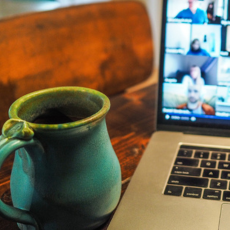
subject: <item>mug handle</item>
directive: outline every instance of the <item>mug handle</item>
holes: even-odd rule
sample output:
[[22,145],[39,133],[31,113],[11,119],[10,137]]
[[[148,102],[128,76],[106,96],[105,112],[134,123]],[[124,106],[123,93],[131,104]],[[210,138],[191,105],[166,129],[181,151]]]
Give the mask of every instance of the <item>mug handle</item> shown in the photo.
[[[33,139],[34,133],[32,129],[28,125],[26,122],[18,119],[9,119],[3,126],[2,132],[2,136],[0,136],[0,170],[6,158],[17,149],[27,146],[36,145],[42,147],[39,141]],[[6,204],[0,199],[0,215],[7,219],[21,223],[30,225],[34,226],[36,230],[41,230],[39,224],[31,214],[27,211],[16,208]]]

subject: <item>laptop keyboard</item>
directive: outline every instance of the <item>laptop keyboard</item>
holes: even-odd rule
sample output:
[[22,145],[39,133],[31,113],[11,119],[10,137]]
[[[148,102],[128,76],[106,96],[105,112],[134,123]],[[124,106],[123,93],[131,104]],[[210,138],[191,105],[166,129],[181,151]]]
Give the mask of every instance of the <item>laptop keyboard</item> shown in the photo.
[[210,148],[182,145],[179,150],[166,185],[164,192],[165,195],[179,196],[186,197],[206,199],[213,200],[226,201],[230,201],[230,149]]

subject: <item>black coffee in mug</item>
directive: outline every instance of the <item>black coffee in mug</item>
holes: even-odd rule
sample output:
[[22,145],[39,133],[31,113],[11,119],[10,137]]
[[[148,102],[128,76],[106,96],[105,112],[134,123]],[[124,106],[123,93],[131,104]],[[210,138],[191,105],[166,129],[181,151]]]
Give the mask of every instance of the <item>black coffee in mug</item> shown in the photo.
[[47,110],[33,120],[32,123],[43,124],[61,124],[73,122],[87,118],[83,116],[73,116],[65,115],[64,113],[57,109],[49,109]]

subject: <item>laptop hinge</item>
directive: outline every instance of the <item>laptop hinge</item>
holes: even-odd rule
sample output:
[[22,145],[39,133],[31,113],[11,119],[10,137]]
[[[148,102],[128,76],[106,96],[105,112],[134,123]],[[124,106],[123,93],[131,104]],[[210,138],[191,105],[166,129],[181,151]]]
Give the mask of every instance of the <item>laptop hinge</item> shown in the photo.
[[230,137],[230,130],[228,129],[223,129],[207,128],[201,127],[203,128],[196,127],[192,127],[178,126],[160,125],[157,124],[157,130],[168,131],[170,131],[181,132],[185,134],[198,135],[214,136],[229,137]]
[[201,130],[203,131],[199,130],[200,131],[196,130],[188,130],[190,131],[186,131],[182,132],[185,134],[198,135],[213,136],[229,137],[230,135],[229,131],[221,130]]

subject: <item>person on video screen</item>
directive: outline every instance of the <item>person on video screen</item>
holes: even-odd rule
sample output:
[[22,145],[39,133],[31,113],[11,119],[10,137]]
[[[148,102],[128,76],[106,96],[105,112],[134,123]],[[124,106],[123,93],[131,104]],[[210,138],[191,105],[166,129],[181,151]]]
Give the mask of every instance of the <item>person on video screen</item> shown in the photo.
[[185,75],[182,80],[182,84],[187,85],[185,86],[192,85],[198,85],[202,86],[205,85],[205,81],[204,80],[201,76],[201,70],[199,66],[195,65],[194,65],[190,67],[189,75]]
[[207,13],[207,17],[209,21],[210,22],[214,21],[214,2],[212,2],[208,4]]
[[210,105],[206,104],[201,101],[201,92],[202,86],[198,85],[190,85],[188,86],[187,97],[187,103],[182,104],[176,107],[178,109],[186,109],[190,111],[191,113],[196,114],[202,114],[211,115],[215,115],[215,110]]
[[201,24],[208,23],[208,20],[207,15],[205,11],[199,8],[198,7],[198,0],[188,0],[188,4],[189,6],[188,8],[181,11],[177,14],[175,18],[184,19],[191,19],[193,24]]
[[191,42],[190,49],[187,53],[187,55],[191,55],[204,56],[210,56],[210,55],[206,50],[201,48],[199,39],[195,39]]

